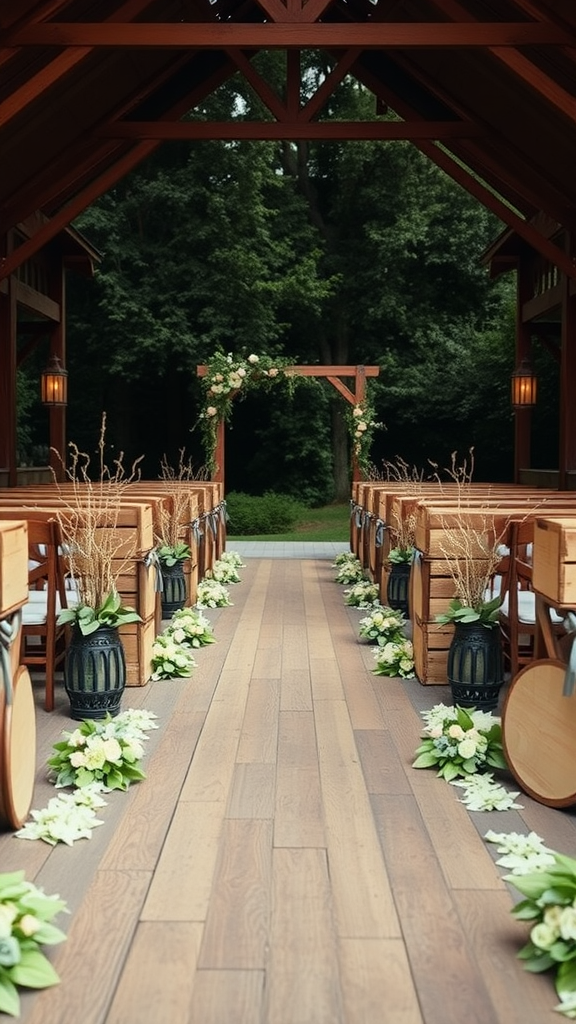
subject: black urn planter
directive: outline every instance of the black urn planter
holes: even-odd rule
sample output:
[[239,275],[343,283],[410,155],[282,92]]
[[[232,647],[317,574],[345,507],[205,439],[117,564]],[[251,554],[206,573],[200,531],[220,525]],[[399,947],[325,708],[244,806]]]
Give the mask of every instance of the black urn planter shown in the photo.
[[405,617],[409,618],[409,589],[410,577],[412,562],[400,562],[398,563],[392,563],[388,578],[387,589],[387,603],[390,608],[402,612]]
[[182,609],[185,605],[187,594],[186,579],[184,573],[184,564],[182,560],[177,560],[173,565],[169,566],[162,562],[160,563],[163,586],[161,598],[161,609],[162,619],[170,619],[175,611]]
[[473,707],[479,710],[491,711],[497,708],[500,692],[504,679],[502,640],[499,624],[486,627],[479,622],[465,623],[456,622],[454,635],[448,652],[447,671],[448,679],[452,692],[453,703],[465,708]]
[[86,637],[76,625],[72,629],[71,639],[67,649],[64,665],[64,685],[70,701],[70,716],[75,720],[105,718],[108,713],[113,717],[119,714],[122,696],[126,683],[126,665],[123,645],[117,628],[102,626]]

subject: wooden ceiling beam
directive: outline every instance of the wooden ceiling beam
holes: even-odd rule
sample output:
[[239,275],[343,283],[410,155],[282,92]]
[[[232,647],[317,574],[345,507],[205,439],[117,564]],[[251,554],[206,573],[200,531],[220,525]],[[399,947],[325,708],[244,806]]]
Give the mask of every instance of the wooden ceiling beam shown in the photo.
[[7,26],[0,12],[0,30],[3,30],[2,39],[2,49],[0,49],[0,66],[5,63],[17,52],[17,48],[11,46],[11,40],[14,34],[24,28],[53,16],[61,11],[73,1],[71,0],[46,0]]
[[414,121],[385,121],[347,122],[341,121],[309,122],[293,119],[273,122],[234,121],[230,122],[188,121],[182,122],[146,122],[132,121],[114,122],[100,128],[94,133],[95,137],[105,138],[173,140],[222,139],[282,140],[291,139],[346,140],[387,140],[448,139],[481,134],[480,129],[472,123],[453,121],[438,122]]
[[335,66],[328,74],[314,94],[301,109],[298,116],[298,120],[310,120],[317,115],[324,106],[338,85],[349,71],[360,56],[361,50],[357,48],[351,48],[341,55]]
[[[395,55],[395,63],[423,85],[425,89],[453,111],[460,120],[477,123],[481,129],[485,144],[481,146],[472,139],[460,143],[456,155],[466,163],[474,166],[490,185],[503,194],[512,189],[516,196],[515,200],[508,194],[507,198],[524,212],[540,209],[545,199],[546,210],[556,221],[562,221],[565,217],[567,202],[566,196],[558,192],[548,177],[544,180],[539,171],[528,162],[525,154],[517,152],[508,139],[504,139],[484,121],[476,121],[467,107],[459,100],[450,95],[411,61],[407,55]],[[393,91],[380,87],[379,93],[404,119],[411,120],[418,117],[418,113],[402,102],[398,103],[398,98]],[[509,156],[505,167],[493,152],[504,145]],[[518,167],[517,173],[510,169],[514,162]]]
[[227,55],[234,63],[243,76],[275,118],[279,120],[286,116],[286,108],[282,100],[270,85],[260,75],[244,52],[235,48],[231,48],[225,51]]
[[[0,103],[0,128],[4,125],[57,81],[69,72],[92,52],[92,47],[70,47],[57,56],[38,72],[30,77],[19,89],[15,89],[6,100]],[[149,4],[150,0],[127,0],[116,13],[109,18],[105,22],[125,21],[142,13]]]
[[135,47],[172,48],[201,48],[220,49],[235,46],[243,48],[266,49],[295,47],[318,49],[360,47],[364,49],[412,48],[554,46],[575,46],[576,34],[548,22],[479,23],[475,22],[379,23],[370,21],[366,23],[275,23],[257,24],[213,22],[208,24],[190,23],[44,23],[23,28],[12,37],[12,45],[51,47],[83,46],[117,48]]
[[[527,57],[513,48],[506,48],[490,46],[488,51],[517,76],[567,116],[576,121],[576,97],[569,93],[536,65]],[[457,0],[431,0],[435,7],[444,14],[455,21],[479,24]],[[535,6],[530,4],[530,9]]]
[[[96,177],[91,178],[87,185],[75,193],[68,203],[60,209],[28,240],[0,261],[0,282],[11,275],[19,266],[42,248],[89,206],[155,151],[159,143],[154,140],[140,141],[126,153],[123,148],[119,157]],[[178,102],[166,116],[179,117],[213,91],[236,71],[234,65],[228,62]]]
[[[576,281],[576,261],[569,256],[508,205],[498,194],[493,192],[473,173],[465,167],[439,144],[425,140],[415,140],[414,143],[421,152],[491,211],[505,224],[514,231],[535,250],[547,258],[571,279]],[[377,94],[382,83],[360,66],[356,71],[356,76]],[[396,97],[390,100],[395,109],[400,110],[409,116],[410,110],[408,105]],[[557,222],[568,227],[565,217]]]
[[547,258],[572,280],[576,280],[576,261],[543,235],[528,221],[521,217],[456,160],[448,153],[435,143],[423,141],[418,144],[422,152],[429,157],[451,177],[489,209],[505,224],[513,230],[533,248]]

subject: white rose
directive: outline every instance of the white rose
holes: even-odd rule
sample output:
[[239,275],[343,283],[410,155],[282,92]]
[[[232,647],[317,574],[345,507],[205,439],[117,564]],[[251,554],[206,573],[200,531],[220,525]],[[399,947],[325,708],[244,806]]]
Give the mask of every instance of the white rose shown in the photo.
[[273,377],[277,376],[279,372],[278,368],[274,367],[270,368],[268,372],[268,376]]
[[248,358],[248,362],[254,365],[258,363],[259,362],[259,358],[256,354],[251,354]]
[[206,410],[206,415],[209,417],[213,417],[217,415],[217,410],[216,408],[212,406],[208,406]]
[[557,938],[556,930],[545,923],[541,922],[533,927],[530,933],[532,943],[540,949],[547,950],[553,945]]
[[366,422],[360,420],[357,424],[357,432],[362,433],[366,431],[367,430],[367,426]]
[[356,406],[353,411],[353,416],[357,417],[361,417],[363,414],[362,408],[360,406]]
[[559,924],[561,937],[566,941],[576,939],[576,909],[573,907],[565,907],[560,915]]
[[458,754],[466,760],[473,757],[476,753],[477,749],[477,745],[474,740],[464,739],[458,745]]

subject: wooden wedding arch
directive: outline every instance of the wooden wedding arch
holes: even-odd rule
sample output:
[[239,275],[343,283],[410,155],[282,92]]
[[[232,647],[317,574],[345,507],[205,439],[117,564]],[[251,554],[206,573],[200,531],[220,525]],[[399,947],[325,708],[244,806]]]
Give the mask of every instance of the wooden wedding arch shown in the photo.
[[[354,406],[362,405],[366,396],[366,377],[378,377],[380,370],[379,366],[317,365],[312,366],[302,365],[294,365],[283,368],[283,373],[307,377],[325,378],[345,399],[349,403]],[[221,417],[217,423],[216,434],[216,447],[214,456],[215,470],[212,476],[213,481],[225,482],[225,420]],[[358,462],[353,458],[353,480],[359,480],[362,476]],[[210,369],[207,365],[199,365],[197,369],[197,375],[204,378]],[[355,387],[353,391],[343,382],[342,378],[353,378]]]

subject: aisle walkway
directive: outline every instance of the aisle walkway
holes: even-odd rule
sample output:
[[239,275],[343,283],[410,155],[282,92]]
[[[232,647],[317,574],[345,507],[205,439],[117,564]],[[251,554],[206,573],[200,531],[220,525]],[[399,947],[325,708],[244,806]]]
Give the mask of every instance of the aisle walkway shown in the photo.
[[[124,707],[146,706],[160,716],[145,759],[147,779],[124,793],[112,793],[92,839],[67,848],[0,836],[2,870],[23,869],[49,892],[59,892],[73,912],[63,923],[69,941],[51,951],[62,981],[56,988],[24,996],[22,1024],[232,1024],[558,1024],[551,980],[526,974],[515,957],[526,930],[510,917],[511,898],[494,864],[495,850],[481,838],[486,830],[536,832],[565,852],[575,851],[575,814],[547,809],[522,796],[525,810],[472,816],[458,800],[458,791],[430,773],[410,768],[421,722],[418,710],[449,698],[447,689],[375,677],[370,649],[357,640],[358,611],[346,608],[329,559],[247,558],[241,584],[231,588],[234,606],[209,613],[219,643],[200,650],[192,679],[159,682],[125,692]],[[39,709],[38,779],[34,805],[41,808],[55,792],[45,780],[44,762],[62,728],[71,728],[65,695],[60,687],[52,716]]]

